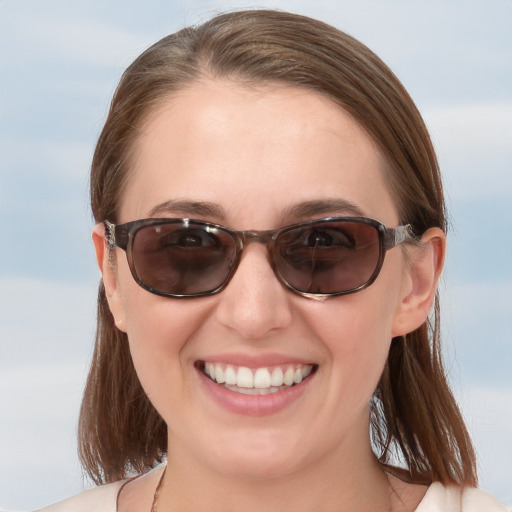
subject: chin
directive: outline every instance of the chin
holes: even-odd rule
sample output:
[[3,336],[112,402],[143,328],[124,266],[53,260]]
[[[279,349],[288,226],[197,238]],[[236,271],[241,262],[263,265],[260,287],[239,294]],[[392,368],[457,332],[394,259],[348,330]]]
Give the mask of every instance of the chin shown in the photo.
[[249,480],[258,480],[273,479],[285,476],[295,471],[304,464],[304,460],[307,459],[304,443],[293,442],[288,433],[265,432],[261,430],[253,433],[245,431],[245,433],[238,432],[231,436],[227,436],[225,444],[218,437],[214,442],[214,449],[206,451],[206,448],[202,449],[200,454],[205,464],[218,473],[237,477]]

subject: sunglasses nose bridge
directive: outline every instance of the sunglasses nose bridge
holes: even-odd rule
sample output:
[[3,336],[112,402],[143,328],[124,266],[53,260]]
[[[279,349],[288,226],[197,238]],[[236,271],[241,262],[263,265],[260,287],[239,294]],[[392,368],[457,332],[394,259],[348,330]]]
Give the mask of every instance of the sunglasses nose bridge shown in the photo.
[[246,231],[241,231],[237,232],[238,238],[240,240],[239,247],[238,263],[240,262],[241,256],[246,246],[252,243],[265,244],[267,248],[269,264],[280,281],[280,277],[276,271],[275,266],[273,251],[274,238],[277,230],[266,230],[262,231],[256,230],[248,230]]
[[242,251],[247,244],[254,243],[265,244],[268,250],[271,261],[272,259],[272,250],[273,240],[276,230],[266,230],[262,231],[254,230],[250,230],[246,231],[237,232],[240,238],[242,243]]
[[249,230],[247,231],[243,231],[239,232],[239,236],[240,235],[245,245],[251,243],[257,243],[268,244],[275,232],[275,230],[266,230],[262,231],[254,230]]

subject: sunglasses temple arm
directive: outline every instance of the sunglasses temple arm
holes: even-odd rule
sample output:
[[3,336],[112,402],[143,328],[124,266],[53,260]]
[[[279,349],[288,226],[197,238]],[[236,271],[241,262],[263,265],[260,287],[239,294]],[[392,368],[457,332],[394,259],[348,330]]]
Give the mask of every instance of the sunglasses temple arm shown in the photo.
[[119,226],[112,223],[107,220],[104,221],[106,238],[109,246],[112,250],[116,246],[124,250],[127,250],[129,235],[127,231],[123,230],[123,226]]
[[115,230],[116,226],[107,220],[104,221],[105,230],[105,234],[108,244],[110,248],[114,248],[116,244],[116,239]]
[[388,230],[386,234],[385,240],[385,244],[386,248],[391,248],[406,242],[412,242],[416,240],[411,224],[400,226],[392,230]]

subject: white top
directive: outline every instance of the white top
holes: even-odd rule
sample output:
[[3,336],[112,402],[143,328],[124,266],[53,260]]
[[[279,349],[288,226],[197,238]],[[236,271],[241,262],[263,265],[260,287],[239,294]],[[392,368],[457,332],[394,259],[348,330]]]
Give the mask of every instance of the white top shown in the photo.
[[[512,512],[512,508],[507,507],[485,492],[476,488],[461,488],[457,486],[444,487],[441,483],[435,482],[429,488],[415,512]],[[87,490],[71,498],[45,508],[40,512],[116,512],[117,495],[125,481],[121,481]]]

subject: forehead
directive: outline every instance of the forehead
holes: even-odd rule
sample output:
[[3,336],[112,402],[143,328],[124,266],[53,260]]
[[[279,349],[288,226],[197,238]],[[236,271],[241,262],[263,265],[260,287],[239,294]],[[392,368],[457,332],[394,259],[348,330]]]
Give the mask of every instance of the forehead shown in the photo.
[[236,217],[235,222],[249,222],[256,229],[255,222],[279,222],[275,218],[280,212],[289,211],[298,203],[321,199],[341,199],[358,205],[365,214],[381,220],[392,217],[395,209],[384,179],[383,158],[373,141],[351,116],[324,95],[305,89],[273,84],[250,86],[227,80],[205,80],[175,94],[153,111],[142,127],[134,148],[131,169],[121,207],[121,215],[124,220],[146,217],[157,204],[172,200],[191,200],[217,204],[227,217]]

